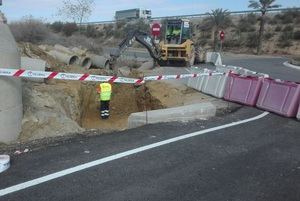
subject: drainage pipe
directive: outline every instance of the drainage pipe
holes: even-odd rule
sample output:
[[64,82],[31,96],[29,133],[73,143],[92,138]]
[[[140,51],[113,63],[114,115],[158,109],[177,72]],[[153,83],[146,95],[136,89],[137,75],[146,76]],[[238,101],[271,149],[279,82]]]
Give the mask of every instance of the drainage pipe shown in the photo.
[[79,57],[73,54],[70,54],[62,52],[55,50],[51,50],[53,51],[48,52],[49,55],[53,57],[59,61],[68,65],[72,65],[79,64],[80,59],[79,58]]
[[92,61],[91,58],[87,57],[80,57],[80,64],[83,68],[90,69],[92,65]]
[[92,61],[92,66],[98,68],[108,68],[109,66],[109,59],[103,56],[101,56],[93,54],[88,54],[88,57],[90,57]]

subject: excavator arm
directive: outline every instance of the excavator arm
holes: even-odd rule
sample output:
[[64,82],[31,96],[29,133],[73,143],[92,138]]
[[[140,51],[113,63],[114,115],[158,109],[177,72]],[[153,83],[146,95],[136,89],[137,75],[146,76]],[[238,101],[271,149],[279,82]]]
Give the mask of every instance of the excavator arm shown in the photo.
[[127,48],[131,47],[134,41],[137,41],[147,49],[150,55],[155,61],[155,62],[159,62],[161,59],[161,54],[159,49],[154,42],[153,38],[148,34],[144,32],[137,30],[129,33],[125,39],[119,44],[118,48],[111,51],[110,54],[110,66],[113,70],[115,64],[117,60],[124,52]]

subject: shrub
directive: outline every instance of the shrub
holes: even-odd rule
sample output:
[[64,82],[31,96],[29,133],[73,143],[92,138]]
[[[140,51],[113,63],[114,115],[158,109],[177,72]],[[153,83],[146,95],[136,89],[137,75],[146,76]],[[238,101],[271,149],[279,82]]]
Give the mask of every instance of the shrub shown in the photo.
[[76,23],[68,23],[64,24],[64,25],[62,29],[62,31],[66,37],[67,35],[68,37],[72,35],[77,31],[78,31],[78,27]]
[[274,33],[273,33],[269,31],[270,32],[265,33],[264,38],[267,40],[269,40],[274,37]]
[[257,38],[258,38],[256,33],[249,33],[247,36],[246,42],[246,46],[250,48],[254,48],[257,47],[257,41],[258,43]]
[[49,30],[47,26],[41,20],[35,19],[31,16],[27,16],[29,17],[24,17],[21,21],[17,22],[14,22],[10,24],[10,28],[17,42],[25,42],[38,43],[44,40],[47,36],[49,32]]
[[252,13],[248,14],[246,18],[248,23],[253,24],[253,25],[256,24],[258,19],[256,14]]
[[255,23],[252,23],[250,19],[250,22],[247,17],[241,17],[238,23],[237,28],[240,32],[252,32],[256,30],[254,24],[255,26],[256,21],[255,19]]
[[64,26],[63,22],[62,22],[59,21],[55,22],[51,24],[50,25],[51,30],[56,33],[57,33],[61,32]]
[[295,31],[293,35],[293,39],[296,40],[300,40],[300,31]]
[[291,41],[293,38],[293,32],[283,32],[280,36],[278,42],[277,46],[278,44],[278,46],[283,48],[292,46],[292,42]]
[[291,9],[280,14],[277,14],[274,18],[274,19],[279,21],[283,24],[289,24],[294,23],[295,18],[297,22],[298,17],[299,19],[300,17],[300,11],[296,9],[291,8]]
[[89,24],[86,28],[85,32],[84,34],[88,37],[94,38],[99,37],[100,33],[95,27],[96,26],[90,25]]
[[105,35],[105,37],[108,37],[113,35],[114,30],[113,29],[113,25],[111,24],[107,25],[104,25],[103,30],[103,31]]
[[290,25],[288,25],[284,27],[282,31],[285,32],[292,32],[294,29],[294,27]]
[[275,32],[280,32],[282,30],[282,26],[279,26],[279,25],[275,27]]

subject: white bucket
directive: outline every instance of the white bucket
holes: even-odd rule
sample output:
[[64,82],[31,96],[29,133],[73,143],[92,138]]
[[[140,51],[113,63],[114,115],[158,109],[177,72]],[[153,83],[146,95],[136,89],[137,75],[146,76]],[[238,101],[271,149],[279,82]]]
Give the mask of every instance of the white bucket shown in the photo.
[[0,155],[0,173],[1,173],[7,170],[10,166],[10,156],[6,155]]

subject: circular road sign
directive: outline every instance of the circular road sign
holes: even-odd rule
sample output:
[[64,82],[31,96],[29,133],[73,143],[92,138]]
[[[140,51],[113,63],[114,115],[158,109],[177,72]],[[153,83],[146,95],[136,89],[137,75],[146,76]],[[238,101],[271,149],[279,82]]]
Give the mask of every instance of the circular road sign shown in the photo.
[[155,36],[159,36],[161,33],[161,24],[157,23],[153,23],[151,29],[152,35]]

